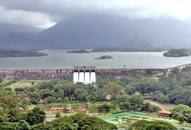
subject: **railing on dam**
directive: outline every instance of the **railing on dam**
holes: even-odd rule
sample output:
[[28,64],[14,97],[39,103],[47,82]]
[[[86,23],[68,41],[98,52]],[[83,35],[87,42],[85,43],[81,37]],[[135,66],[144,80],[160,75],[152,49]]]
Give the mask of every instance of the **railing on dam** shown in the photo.
[[[35,69],[0,69],[0,78],[7,78],[24,79],[30,79],[37,80],[46,79],[50,79],[61,78],[65,76],[72,76],[73,72],[73,69]],[[144,72],[160,72],[165,74],[166,73],[175,69],[179,69],[180,70],[189,67],[191,67],[191,64],[183,64],[185,65],[175,66],[176,67],[162,68],[138,69],[134,68],[128,69],[129,68],[113,69],[96,69],[96,74],[104,74],[119,75],[117,76],[124,75],[128,75],[126,74],[137,72],[135,73]]]

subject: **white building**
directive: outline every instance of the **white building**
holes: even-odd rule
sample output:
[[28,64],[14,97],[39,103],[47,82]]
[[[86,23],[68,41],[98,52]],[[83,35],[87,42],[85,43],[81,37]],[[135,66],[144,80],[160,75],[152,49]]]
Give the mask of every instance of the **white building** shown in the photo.
[[88,84],[92,84],[96,83],[96,76],[95,67],[93,66],[75,66],[73,70],[73,82],[76,83],[82,83],[88,85]]

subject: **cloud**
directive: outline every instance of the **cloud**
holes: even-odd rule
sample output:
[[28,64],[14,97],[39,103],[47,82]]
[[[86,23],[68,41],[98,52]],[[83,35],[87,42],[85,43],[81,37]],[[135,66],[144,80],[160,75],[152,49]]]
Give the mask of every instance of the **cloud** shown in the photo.
[[[108,13],[112,15],[119,15],[127,17],[150,18],[155,18],[168,17],[177,19],[182,20],[187,20],[191,19],[191,0],[0,0],[0,6],[6,8],[6,11],[9,17],[10,14],[15,14],[15,19],[16,16],[21,17],[21,14],[29,14],[25,19],[23,16],[23,23],[28,23],[37,26],[46,26],[53,25],[53,23],[65,18],[75,17],[76,16],[89,13],[94,13],[99,12],[104,13]],[[39,17],[37,19],[33,17]],[[36,19],[37,21],[33,20]]]
[[4,8],[0,6],[0,23],[9,23],[14,24],[27,25],[34,26],[38,28],[47,28],[52,26],[56,24],[55,22],[51,21],[51,19],[46,15],[42,13],[29,11],[17,10],[7,10]]

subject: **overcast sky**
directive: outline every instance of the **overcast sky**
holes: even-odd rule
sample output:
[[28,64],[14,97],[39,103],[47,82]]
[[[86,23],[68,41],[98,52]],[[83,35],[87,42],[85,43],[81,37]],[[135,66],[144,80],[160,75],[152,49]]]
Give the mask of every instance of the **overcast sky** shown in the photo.
[[41,28],[47,28],[53,25],[62,20],[80,15],[84,15],[88,13],[104,13],[112,15],[118,15],[126,17],[149,18],[155,18],[168,17],[178,19],[184,21],[191,20],[191,0],[0,0],[0,23],[11,23],[25,25],[30,25]]

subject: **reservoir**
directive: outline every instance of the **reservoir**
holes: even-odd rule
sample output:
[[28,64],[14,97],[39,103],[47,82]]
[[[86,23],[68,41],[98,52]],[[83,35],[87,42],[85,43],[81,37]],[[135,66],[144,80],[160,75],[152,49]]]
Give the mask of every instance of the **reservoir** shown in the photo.
[[[153,68],[163,68],[172,67],[184,64],[188,64],[191,63],[191,57],[185,57],[177,58],[165,57],[163,56],[163,52],[108,52],[86,53],[67,53],[67,50],[44,50],[43,52],[48,54],[48,56],[38,57],[22,57],[4,58],[0,58],[0,69],[62,69],[73,68],[73,66],[96,66],[96,68],[104,69],[131,68],[142,69]],[[96,57],[103,56],[104,55],[109,55],[113,57],[113,59],[95,60]]]

